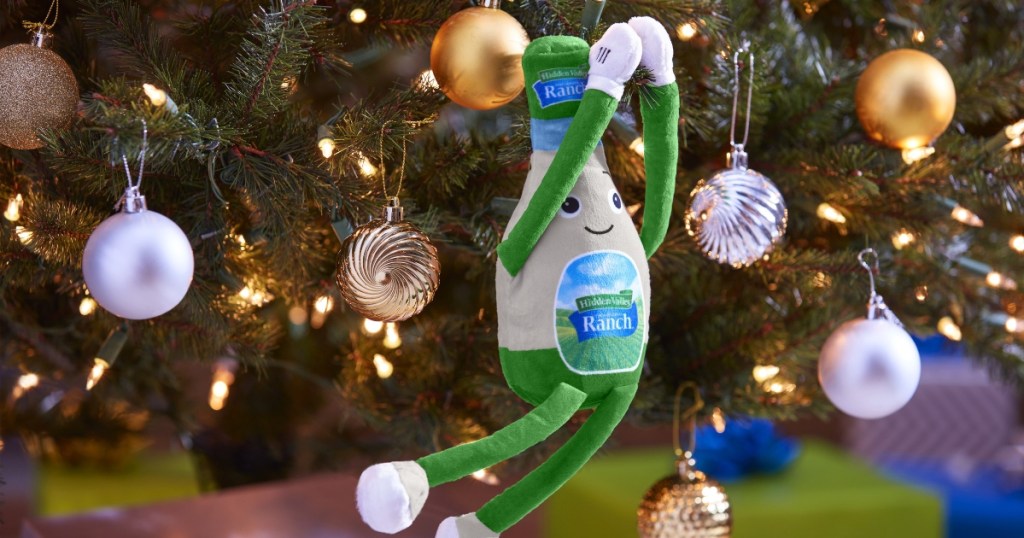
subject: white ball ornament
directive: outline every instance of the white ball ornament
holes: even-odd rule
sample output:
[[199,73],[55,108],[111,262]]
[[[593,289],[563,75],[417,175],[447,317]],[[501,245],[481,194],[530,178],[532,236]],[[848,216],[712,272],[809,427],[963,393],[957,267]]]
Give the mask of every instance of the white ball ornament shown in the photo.
[[149,319],[164,314],[179,304],[187,292],[193,277],[194,261],[192,249],[187,237],[178,225],[163,215],[146,209],[145,201],[136,188],[131,188],[126,193],[122,210],[101,223],[89,238],[84,251],[82,266],[85,281],[91,294],[101,306],[119,317],[134,320]]
[[861,318],[844,323],[828,338],[821,351],[818,364],[819,382],[830,401],[839,409],[849,415],[864,419],[877,419],[898,411],[911,399],[919,384],[921,369],[919,352],[914,342],[906,331],[889,320]]

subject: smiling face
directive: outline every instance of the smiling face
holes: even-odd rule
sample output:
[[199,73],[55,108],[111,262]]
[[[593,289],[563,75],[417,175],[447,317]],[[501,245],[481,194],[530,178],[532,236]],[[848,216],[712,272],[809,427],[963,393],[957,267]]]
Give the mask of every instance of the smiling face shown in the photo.
[[[582,233],[592,236],[618,235],[615,231],[636,234],[632,221],[625,209],[625,205],[620,194],[612,182],[609,172],[603,169],[596,173],[586,173],[581,177],[568,197],[564,200],[556,217],[549,226],[544,235],[569,236]],[[596,237],[590,237],[590,240],[601,240]]]

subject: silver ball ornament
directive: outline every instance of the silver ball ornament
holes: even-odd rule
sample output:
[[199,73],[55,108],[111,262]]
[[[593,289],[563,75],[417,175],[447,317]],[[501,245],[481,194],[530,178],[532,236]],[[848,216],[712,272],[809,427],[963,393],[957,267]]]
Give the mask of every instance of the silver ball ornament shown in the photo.
[[901,408],[911,399],[919,383],[921,370],[920,357],[916,345],[904,329],[889,320],[861,318],[844,323],[827,339],[820,353],[818,365],[819,381],[827,397],[839,409],[849,415],[864,419],[876,419],[892,414]]
[[784,234],[787,226],[788,214],[783,197],[771,180],[758,172],[746,168],[746,154],[733,152],[733,167],[718,172],[709,179],[700,181],[691,193],[690,204],[685,217],[686,230],[696,241],[702,252],[710,259],[739,268],[749,265],[761,259],[771,251]]
[[188,239],[180,227],[168,218],[156,212],[145,209],[143,204],[141,210],[122,211],[110,217],[100,224],[89,238],[84,251],[82,266],[85,281],[91,294],[101,306],[119,317],[135,320],[149,319],[166,313],[179,304],[187,292],[193,277],[194,261],[192,249]]

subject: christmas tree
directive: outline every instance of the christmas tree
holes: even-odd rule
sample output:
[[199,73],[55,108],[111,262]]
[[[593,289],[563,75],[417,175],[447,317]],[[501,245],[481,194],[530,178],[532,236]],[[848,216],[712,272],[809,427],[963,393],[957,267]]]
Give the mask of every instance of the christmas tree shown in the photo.
[[[42,129],[39,149],[0,148],[0,197],[6,208],[0,229],[0,347],[3,356],[4,424],[51,453],[80,458],[132,450],[150,420],[167,419],[211,465],[221,486],[282,476],[301,468],[345,467],[356,454],[423,454],[483,437],[520,417],[530,408],[507,387],[499,367],[494,290],[496,250],[528,171],[531,132],[525,96],[486,112],[452,104],[430,72],[427,52],[440,26],[464,4],[450,1],[182,0],[64,0],[53,28],[53,48],[73,70],[81,96],[70,127]],[[841,322],[864,315],[869,276],[856,257],[867,246],[879,253],[878,292],[912,333],[954,339],[1005,379],[1024,380],[1017,276],[1024,270],[1022,111],[1024,104],[1024,10],[1010,2],[700,1],[656,0],[522,0],[501,5],[533,38],[580,34],[593,43],[608,25],[637,16],[654,16],[673,34],[681,107],[676,193],[668,236],[650,263],[653,286],[650,340],[630,421],[670,423],[674,391],[685,381],[699,385],[709,413],[785,418],[832,409],[815,378],[820,346]],[[134,177],[150,209],[168,217],[184,232],[194,256],[194,276],[181,304],[152,320],[127,321],[98,306],[82,275],[84,247]],[[688,192],[727,164],[738,54],[743,83],[752,72],[753,106],[745,119],[741,91],[739,131],[749,121],[748,164],[777,184],[789,213],[785,234],[765,258],[740,269],[708,259],[687,230]],[[406,218],[425,232],[440,254],[441,283],[431,304],[406,322],[382,324],[348,309],[335,281],[340,240],[377,215],[397,186]],[[946,131],[900,149],[874,139],[857,120],[861,106],[881,106],[857,95],[859,76],[873,59],[900,47],[926,52],[947,69],[956,89],[954,118]],[[641,107],[651,75],[640,70],[634,77],[603,141],[612,175],[635,222],[643,223],[645,186]],[[21,21],[53,21],[42,2],[12,1],[0,6],[4,44],[28,42]],[[239,475],[223,467],[241,450],[261,456],[259,470]]]

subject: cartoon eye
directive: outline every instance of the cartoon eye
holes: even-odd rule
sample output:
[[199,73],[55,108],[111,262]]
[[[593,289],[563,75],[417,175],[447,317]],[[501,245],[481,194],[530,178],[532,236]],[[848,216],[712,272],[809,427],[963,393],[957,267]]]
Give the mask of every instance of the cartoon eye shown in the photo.
[[561,206],[559,213],[563,218],[573,218],[579,215],[582,205],[581,201],[577,197],[569,195],[565,200]]
[[623,203],[621,198],[619,194],[616,189],[612,188],[608,193],[609,199],[609,203],[614,213],[620,213],[623,209]]

